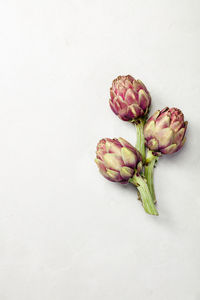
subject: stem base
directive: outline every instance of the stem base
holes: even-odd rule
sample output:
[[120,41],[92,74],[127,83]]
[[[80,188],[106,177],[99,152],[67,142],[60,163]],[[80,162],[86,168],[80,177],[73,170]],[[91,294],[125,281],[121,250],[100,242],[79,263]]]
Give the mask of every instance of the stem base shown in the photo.
[[143,206],[145,211],[149,214],[158,216],[158,212],[154,204],[152,197],[145,179],[140,175],[139,174],[135,174],[130,181],[131,183],[135,185],[138,190],[140,194]]

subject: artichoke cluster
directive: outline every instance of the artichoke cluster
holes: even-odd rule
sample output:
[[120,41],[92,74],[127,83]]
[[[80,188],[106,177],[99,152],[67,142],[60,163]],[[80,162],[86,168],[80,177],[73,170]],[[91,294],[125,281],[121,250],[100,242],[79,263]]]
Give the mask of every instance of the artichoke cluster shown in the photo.
[[137,187],[139,198],[142,202],[144,208],[147,213],[153,215],[159,215],[155,206],[156,200],[153,181],[153,172],[155,164],[160,156],[174,153],[182,148],[186,140],[185,135],[188,122],[184,121],[184,116],[180,109],[167,107],[161,110],[156,111],[152,116],[148,118],[151,102],[151,96],[144,84],[139,80],[134,79],[131,75],[119,76],[114,80],[110,89],[110,98],[109,103],[112,110],[121,120],[131,122],[136,126],[137,132],[137,142],[135,148],[123,138],[113,139],[107,138],[101,139],[97,145],[96,157],[95,161],[101,174],[110,181],[124,184],[131,183]]

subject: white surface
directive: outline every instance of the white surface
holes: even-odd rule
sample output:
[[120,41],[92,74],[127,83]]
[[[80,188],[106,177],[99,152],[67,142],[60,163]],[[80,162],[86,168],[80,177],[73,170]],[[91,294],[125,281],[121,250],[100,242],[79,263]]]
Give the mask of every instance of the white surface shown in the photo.
[[[199,0],[175,1],[141,1],[47,0],[26,1],[2,0],[0,4],[0,97],[1,101],[0,114],[0,300],[134,300],[167,300],[171,299],[200,300],[200,228],[199,163],[200,73],[200,21],[199,16],[200,4]],[[186,146],[177,155],[161,158],[154,175],[160,216],[156,218],[146,215],[137,199],[136,191],[131,186],[126,187],[106,181],[100,175],[94,162],[96,143],[102,137],[124,137],[135,145],[136,135],[135,129],[125,122],[120,121],[111,111],[108,105],[109,89],[113,78],[121,74],[130,74],[144,81],[153,97],[152,112],[159,108],[176,106],[182,109],[189,124]]]

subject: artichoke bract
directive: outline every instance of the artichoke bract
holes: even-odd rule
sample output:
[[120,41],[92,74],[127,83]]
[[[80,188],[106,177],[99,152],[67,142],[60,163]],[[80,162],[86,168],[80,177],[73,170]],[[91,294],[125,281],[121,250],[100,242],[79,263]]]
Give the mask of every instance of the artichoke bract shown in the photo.
[[136,146],[137,150],[141,153],[143,162],[145,162],[145,144],[143,132],[144,123],[150,108],[151,102],[151,97],[147,89],[143,83],[139,80],[134,79],[130,74],[126,76],[119,76],[114,80],[110,89],[110,99],[109,103],[112,110],[121,120],[133,122],[136,126],[137,132],[137,141]]
[[132,121],[145,116],[148,112],[151,102],[151,98],[149,93],[142,81],[134,79],[130,74],[126,76],[119,76],[114,80],[110,89],[110,106],[114,113],[121,119],[125,121]]
[[144,135],[146,142],[147,147],[154,152],[159,152],[163,154],[170,154],[178,151],[182,147],[185,142],[185,134],[188,122],[185,122],[183,113],[179,109],[175,108],[169,108],[167,107],[160,111],[156,111],[147,121],[144,127]]
[[97,145],[96,157],[95,161],[98,167],[101,174],[107,179],[114,182],[118,182],[122,184],[125,184],[129,182],[135,185],[139,192],[145,211],[150,214],[155,215],[159,215],[155,207],[149,190],[146,182],[144,178],[140,174],[142,167],[142,158],[140,153],[130,144],[122,138],[115,139],[105,138],[101,139]]
[[148,150],[146,159],[145,174],[150,192],[155,204],[156,200],[153,179],[154,166],[158,159],[162,154],[171,154],[176,152],[181,149],[184,144],[186,139],[185,136],[186,131],[188,122],[184,121],[184,116],[180,109],[174,108],[169,108],[167,107],[162,110],[156,111],[147,121],[144,127],[144,135],[146,143]]

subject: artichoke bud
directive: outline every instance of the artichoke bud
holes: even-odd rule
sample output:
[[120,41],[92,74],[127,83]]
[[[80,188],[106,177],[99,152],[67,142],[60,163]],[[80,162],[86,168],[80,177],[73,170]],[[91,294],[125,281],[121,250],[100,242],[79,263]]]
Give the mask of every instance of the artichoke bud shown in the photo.
[[123,184],[128,183],[129,179],[133,177],[136,172],[140,173],[142,169],[142,161],[141,154],[130,144],[122,138],[114,139],[105,138],[99,141],[97,145],[96,157],[95,161],[98,167],[101,174],[107,179],[114,182],[119,182]]
[[137,121],[138,118],[142,118],[146,116],[149,110],[151,103],[151,97],[148,91],[142,81],[134,79],[132,76],[128,75],[126,76],[119,76],[114,80],[110,89],[110,106],[114,113],[121,119],[125,121]]
[[144,127],[144,134],[146,146],[152,151],[156,153],[167,154],[171,154],[177,152],[183,145],[185,141],[185,134],[187,127],[187,122],[184,121],[184,116],[180,109],[174,108],[170,108],[166,107],[161,111],[156,111],[147,121]]

